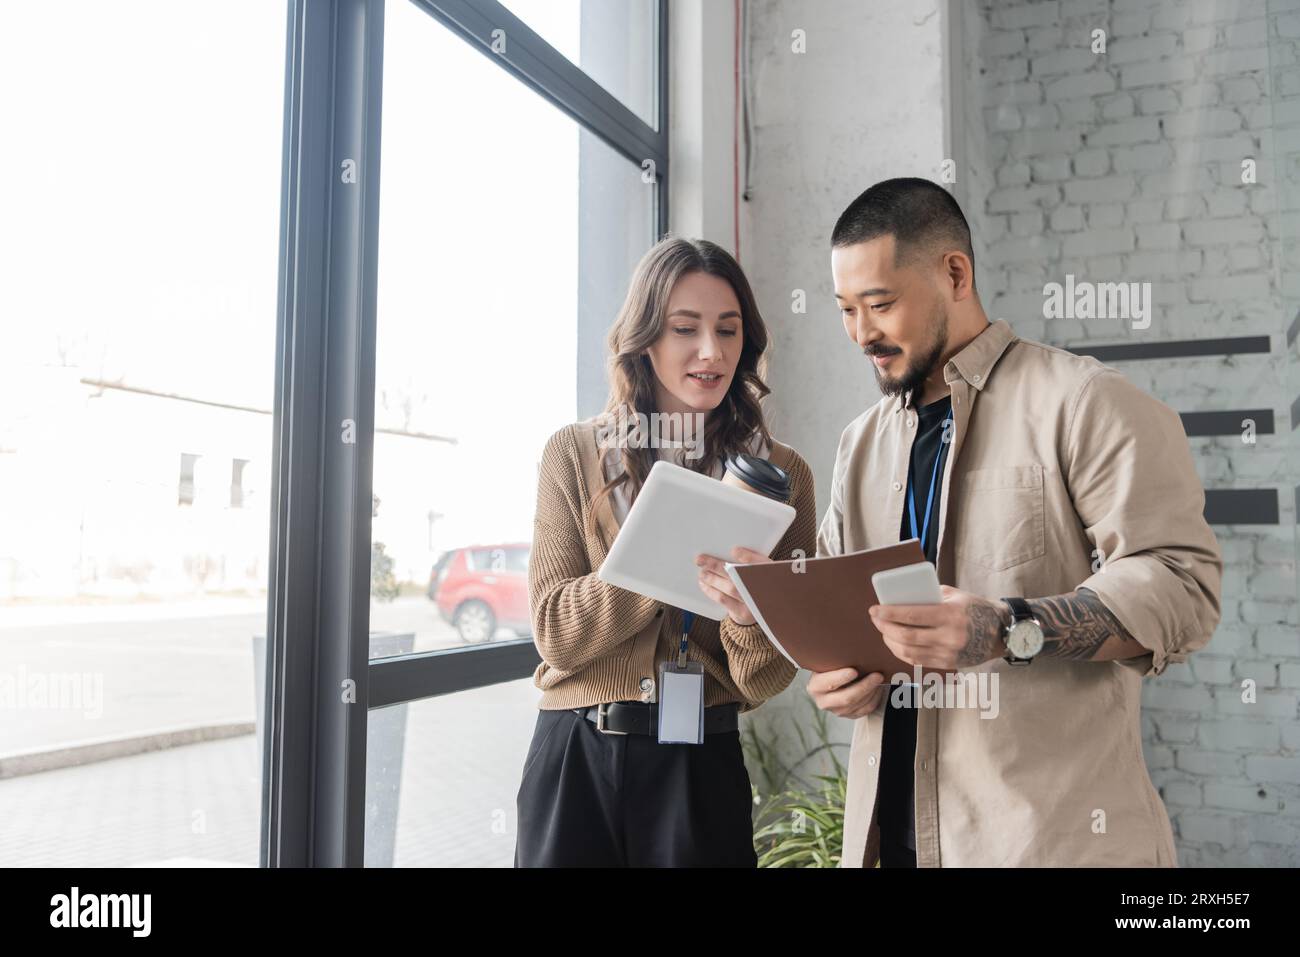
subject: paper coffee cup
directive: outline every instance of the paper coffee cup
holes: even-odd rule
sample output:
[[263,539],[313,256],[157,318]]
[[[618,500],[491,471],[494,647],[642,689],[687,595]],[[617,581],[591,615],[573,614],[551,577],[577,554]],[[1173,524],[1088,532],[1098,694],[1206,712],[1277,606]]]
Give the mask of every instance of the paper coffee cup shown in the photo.
[[726,461],[722,482],[782,502],[788,502],[791,492],[789,476],[784,470],[765,459],[746,453],[730,456]]

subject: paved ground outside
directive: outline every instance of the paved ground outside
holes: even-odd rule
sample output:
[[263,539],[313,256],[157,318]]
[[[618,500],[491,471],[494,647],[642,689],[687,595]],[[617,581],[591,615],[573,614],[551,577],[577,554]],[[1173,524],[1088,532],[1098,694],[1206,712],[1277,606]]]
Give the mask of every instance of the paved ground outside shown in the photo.
[[[142,734],[159,729],[255,718],[251,635],[265,631],[265,608],[255,601],[126,608],[0,609],[0,676],[90,675],[83,686],[91,691],[74,708],[27,706],[0,714],[0,753],[64,746],[95,738]],[[0,866],[111,866],[169,863],[257,865],[259,842],[260,768],[254,735],[242,736],[0,780]],[[514,848],[515,794],[535,719],[538,691],[527,679],[406,705],[402,776],[397,795],[369,794],[368,843],[383,847],[385,832],[392,834],[393,865],[509,866]],[[425,598],[406,598],[372,607],[372,630],[414,631],[416,652],[462,644]],[[371,736],[371,754],[381,745]]]

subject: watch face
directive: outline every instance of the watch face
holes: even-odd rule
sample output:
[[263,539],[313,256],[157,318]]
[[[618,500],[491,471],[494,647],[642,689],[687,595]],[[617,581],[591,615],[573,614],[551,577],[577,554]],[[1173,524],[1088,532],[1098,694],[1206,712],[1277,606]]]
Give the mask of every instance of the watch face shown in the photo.
[[1008,652],[1018,658],[1026,658],[1033,657],[1041,650],[1043,642],[1043,636],[1040,626],[1032,620],[1022,620],[1014,623],[1011,627],[1007,636],[1006,641]]

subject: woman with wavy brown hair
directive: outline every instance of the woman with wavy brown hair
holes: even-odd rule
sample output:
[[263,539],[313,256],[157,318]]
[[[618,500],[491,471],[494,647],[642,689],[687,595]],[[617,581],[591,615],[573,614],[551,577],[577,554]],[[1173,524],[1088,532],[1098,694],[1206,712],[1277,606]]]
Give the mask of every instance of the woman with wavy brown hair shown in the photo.
[[[636,268],[623,306],[609,334],[611,392],[604,414],[563,427],[549,439],[542,456],[529,576],[530,611],[541,662],[533,678],[543,695],[518,794],[517,866],[755,866],[751,787],[742,754],[737,717],[787,687],[796,670],[766,639],[715,556],[698,557],[700,588],[729,611],[721,622],[687,616],[672,606],[600,581],[596,574],[653,464],[661,457],[719,479],[731,456],[761,457],[785,472],[796,518],[770,557],[739,549],[725,559],[740,562],[814,555],[816,519],[813,474],[800,455],[768,434],[760,402],[770,392],[762,378],[768,335],[748,282],[734,258],[712,242],[669,237],[652,247]],[[684,631],[690,660],[703,668],[704,734],[701,744],[659,743],[657,733],[657,666],[676,655]]]

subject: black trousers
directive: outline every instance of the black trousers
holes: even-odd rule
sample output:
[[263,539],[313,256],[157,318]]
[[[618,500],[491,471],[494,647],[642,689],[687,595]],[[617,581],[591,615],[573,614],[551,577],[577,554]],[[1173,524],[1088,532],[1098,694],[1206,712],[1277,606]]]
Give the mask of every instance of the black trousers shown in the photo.
[[744,763],[738,731],[705,735],[702,745],[660,744],[654,736],[638,734],[616,735],[599,732],[591,721],[570,710],[540,710],[517,797],[518,825],[515,867],[756,867],[750,781]]

